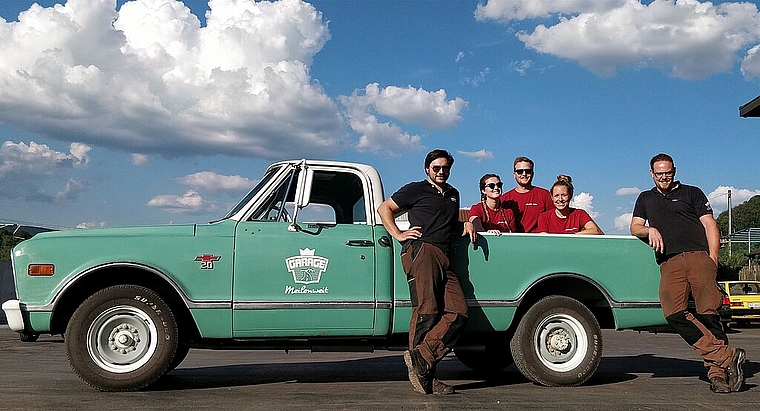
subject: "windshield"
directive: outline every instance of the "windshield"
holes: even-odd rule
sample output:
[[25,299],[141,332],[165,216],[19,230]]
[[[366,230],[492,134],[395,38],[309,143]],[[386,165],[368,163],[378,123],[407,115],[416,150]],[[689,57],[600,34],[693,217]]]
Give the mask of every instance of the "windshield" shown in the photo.
[[271,167],[266,173],[254,188],[222,218],[225,219],[229,218],[239,212],[242,208],[246,206],[253,197],[265,186],[266,186],[280,168],[278,167]]

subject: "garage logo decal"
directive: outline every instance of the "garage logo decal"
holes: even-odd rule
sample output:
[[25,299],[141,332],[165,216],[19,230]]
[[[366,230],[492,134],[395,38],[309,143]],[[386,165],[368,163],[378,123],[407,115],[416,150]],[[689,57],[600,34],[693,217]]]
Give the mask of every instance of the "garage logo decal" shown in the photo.
[[285,294],[316,293],[325,294],[329,292],[328,287],[316,288],[306,287],[310,284],[319,283],[322,275],[327,269],[327,267],[330,259],[316,255],[314,249],[305,248],[298,251],[300,255],[291,257],[285,259],[285,263],[288,271],[292,274],[293,280],[296,284],[304,284],[299,288],[289,285],[285,287]]

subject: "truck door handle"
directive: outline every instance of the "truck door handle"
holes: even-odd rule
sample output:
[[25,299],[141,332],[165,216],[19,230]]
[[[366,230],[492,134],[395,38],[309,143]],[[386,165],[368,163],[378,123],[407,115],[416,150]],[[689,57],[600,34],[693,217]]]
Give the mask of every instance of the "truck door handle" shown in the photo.
[[348,240],[346,243],[347,246],[369,247],[375,246],[374,245],[373,241],[367,240]]

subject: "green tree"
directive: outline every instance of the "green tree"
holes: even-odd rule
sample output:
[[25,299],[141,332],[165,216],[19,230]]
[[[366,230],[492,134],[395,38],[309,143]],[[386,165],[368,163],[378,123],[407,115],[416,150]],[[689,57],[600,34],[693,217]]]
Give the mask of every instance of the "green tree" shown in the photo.
[[742,267],[746,265],[748,261],[746,254],[748,253],[746,243],[741,244],[733,243],[731,246],[732,253],[728,253],[728,244],[721,248],[719,254],[717,279],[720,281],[737,280],[739,279],[739,273]]
[[[748,228],[756,228],[760,227],[760,195],[756,195],[747,201],[732,208],[732,217],[733,233]],[[722,236],[725,236],[729,234],[728,223],[728,210],[724,211],[725,212],[720,213],[717,219],[718,226]]]
[[[748,261],[747,254],[754,250],[750,250],[747,243],[741,242],[740,243],[732,242],[730,252],[727,243],[720,249],[718,268],[718,280],[738,280],[739,272],[742,267],[746,265]],[[732,232],[736,232],[749,228],[756,228],[760,227],[760,194],[753,197],[749,200],[732,208],[732,222],[733,228]],[[717,220],[718,226],[722,236],[726,236],[729,234],[728,223],[728,210],[719,214]]]
[[19,243],[24,240],[32,237],[32,235],[24,231],[19,230],[15,234],[11,232],[4,229],[0,229],[0,261],[10,261],[10,252],[13,247]]

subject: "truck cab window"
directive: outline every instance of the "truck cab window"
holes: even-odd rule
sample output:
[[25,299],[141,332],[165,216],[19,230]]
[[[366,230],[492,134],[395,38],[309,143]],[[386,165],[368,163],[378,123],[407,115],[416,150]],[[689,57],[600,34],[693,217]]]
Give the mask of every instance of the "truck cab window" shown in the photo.
[[[298,212],[297,222],[321,224],[366,224],[367,219],[365,203],[364,188],[361,178],[355,174],[346,172],[324,171],[317,170],[314,174],[309,205]],[[251,221],[268,221],[291,222],[295,209],[294,199],[298,177],[298,170],[295,175],[286,177],[251,216]]]
[[[329,171],[315,171],[311,194],[310,205],[300,212],[298,219],[306,222],[310,221],[301,218],[302,213],[306,219],[306,211],[313,206],[319,206],[324,212],[327,207],[334,213],[332,223],[339,224],[345,224],[366,223],[367,219],[364,203],[364,189],[361,178],[354,173]],[[317,220],[313,222],[326,222]]]
[[283,205],[286,204],[286,196],[291,197],[291,202],[294,194],[297,176],[291,179],[291,175],[289,175],[270,193],[264,202],[250,217],[250,221],[273,221],[290,222],[290,212],[286,209],[281,212]]

